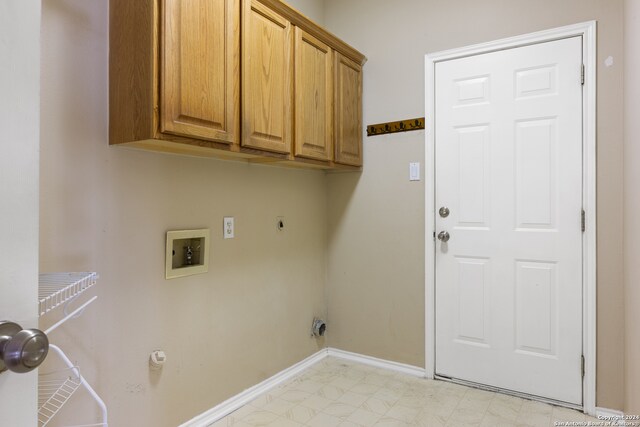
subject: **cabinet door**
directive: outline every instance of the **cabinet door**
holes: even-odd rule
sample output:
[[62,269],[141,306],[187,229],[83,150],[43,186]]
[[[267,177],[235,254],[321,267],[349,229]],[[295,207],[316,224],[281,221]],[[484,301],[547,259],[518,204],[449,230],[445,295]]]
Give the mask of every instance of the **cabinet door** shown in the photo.
[[295,26],[295,137],[295,155],[320,160],[330,160],[332,156],[333,126],[333,77],[332,73],[333,65],[332,51],[328,46],[299,28]]
[[243,28],[242,99],[243,127],[242,146],[281,153],[290,153],[293,127],[293,64],[292,60],[293,48],[292,27],[289,21],[255,0],[245,0],[243,11]]
[[164,0],[162,35],[160,105],[160,130],[164,132],[233,144],[237,144],[239,139],[239,99],[240,95],[239,60],[239,31],[240,0]]
[[362,70],[361,66],[336,52],[335,57],[335,154],[335,162],[348,165],[361,166],[362,162]]

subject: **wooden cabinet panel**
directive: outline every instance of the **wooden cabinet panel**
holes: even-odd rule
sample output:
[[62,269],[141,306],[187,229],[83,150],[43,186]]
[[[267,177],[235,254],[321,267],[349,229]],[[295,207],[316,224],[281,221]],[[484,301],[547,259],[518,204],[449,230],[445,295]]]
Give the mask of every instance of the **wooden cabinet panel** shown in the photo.
[[336,51],[335,59],[335,162],[348,165],[357,166],[362,166],[362,67]]
[[152,138],[157,134],[157,110],[156,105],[158,81],[155,57],[157,53],[157,4],[152,1],[109,0],[109,144],[119,144]]
[[238,0],[164,0],[162,35],[160,102],[160,131],[164,132],[235,144],[239,143],[239,99],[240,95],[239,58],[240,33],[239,28],[240,10]]
[[295,95],[295,155],[318,160],[332,160],[333,122],[333,62],[332,51],[328,46],[298,27],[295,27],[295,77],[294,81]]
[[293,124],[293,64],[292,60],[293,48],[292,26],[290,22],[256,0],[244,0],[243,16],[242,91],[242,105],[243,127],[242,146],[252,148],[287,154],[291,152]]

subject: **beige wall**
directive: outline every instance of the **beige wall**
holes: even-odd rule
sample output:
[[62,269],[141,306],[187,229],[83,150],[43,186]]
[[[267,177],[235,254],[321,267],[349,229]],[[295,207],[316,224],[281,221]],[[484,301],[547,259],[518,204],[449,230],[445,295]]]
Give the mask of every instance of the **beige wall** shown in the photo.
[[[364,124],[368,124],[424,116],[424,54],[590,20],[598,21],[598,305],[597,405],[617,409],[623,408],[624,330],[622,259],[622,190],[622,91],[623,19],[622,0],[511,0],[468,1],[464,0],[407,0],[400,2],[381,0],[325,0],[325,26],[368,56],[364,77]],[[408,182],[408,162],[424,160],[424,131],[410,133],[366,138],[364,142],[364,171],[361,176],[333,174],[329,178],[329,232],[328,245],[329,345],[343,349],[424,367],[424,182]],[[615,61],[611,67],[605,67],[602,62],[611,55]]]
[[[107,146],[107,59],[108,1],[50,0],[43,2],[41,217],[41,271],[96,270],[102,276],[94,293],[100,297],[81,318],[72,321],[51,336],[77,364],[109,406],[110,426],[175,426],[319,350],[325,343],[309,337],[313,315],[326,315],[324,288],[326,272],[326,180],[323,172],[291,170],[204,159],[164,155]],[[170,229],[211,228],[211,256],[209,273],[170,281],[164,279],[165,232]],[[80,392],[75,404],[64,409],[57,425],[94,422],[91,402]],[[152,349],[164,349],[169,360],[161,373],[150,373],[147,360]],[[236,217],[236,239],[222,240],[222,218],[227,215]],[[285,232],[276,231],[276,216],[285,216]],[[60,317],[54,313],[41,323],[43,327]]]
[[625,153],[624,174],[625,193],[624,220],[625,234],[624,238],[625,288],[626,315],[625,320],[625,366],[625,414],[640,414],[640,322],[638,318],[638,308],[640,304],[640,266],[637,262],[640,258],[640,188],[638,184],[640,180],[640,123],[637,118],[640,113],[640,101],[638,97],[640,86],[638,75],[640,71],[640,0],[625,0],[625,58],[624,79],[625,89],[624,116],[625,124],[624,149]]
[[293,7],[318,24],[323,25],[324,23],[324,0],[285,0],[286,3]]

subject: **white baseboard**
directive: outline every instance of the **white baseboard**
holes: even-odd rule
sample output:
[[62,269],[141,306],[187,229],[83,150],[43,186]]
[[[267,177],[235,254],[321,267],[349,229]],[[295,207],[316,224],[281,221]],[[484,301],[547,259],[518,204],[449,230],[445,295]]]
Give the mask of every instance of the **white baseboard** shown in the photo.
[[217,421],[250,402],[262,394],[265,393],[302,372],[309,367],[327,357],[327,349],[323,349],[305,359],[286,369],[230,398],[207,411],[180,425],[179,427],[205,427],[212,423]]
[[604,421],[612,421],[616,419],[623,419],[624,415],[622,411],[604,408],[596,407],[595,417],[600,418]]
[[426,369],[410,365],[386,360],[373,357],[350,352],[333,348],[328,348],[328,356],[354,361],[367,365],[398,372],[418,377],[424,378],[426,374]]

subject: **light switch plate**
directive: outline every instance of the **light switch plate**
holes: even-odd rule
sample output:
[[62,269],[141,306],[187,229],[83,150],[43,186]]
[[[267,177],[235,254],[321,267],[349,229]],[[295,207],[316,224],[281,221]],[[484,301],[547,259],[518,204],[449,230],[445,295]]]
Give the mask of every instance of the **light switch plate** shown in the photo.
[[234,217],[224,217],[223,224],[223,233],[224,239],[233,239],[235,230],[234,223]]
[[412,181],[420,181],[420,163],[418,162],[413,162],[409,164],[409,180]]

